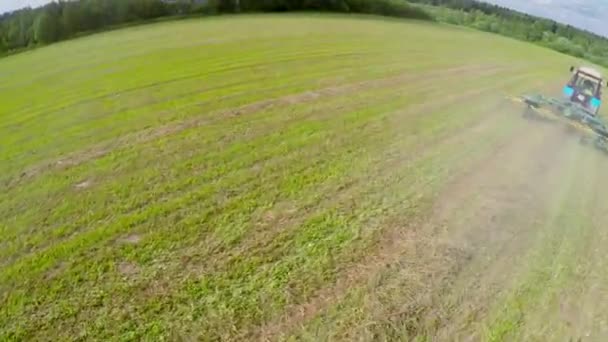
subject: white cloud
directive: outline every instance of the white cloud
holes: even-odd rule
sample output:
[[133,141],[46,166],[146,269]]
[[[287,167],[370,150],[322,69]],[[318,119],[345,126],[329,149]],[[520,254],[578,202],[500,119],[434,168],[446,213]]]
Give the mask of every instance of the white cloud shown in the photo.
[[608,3],[601,0],[485,0],[488,2],[511,8],[535,15],[549,18],[597,33],[608,36],[608,28],[604,23],[608,21]]
[[[558,21],[608,36],[608,26],[604,24],[608,21],[608,2],[601,0],[485,0],[488,2],[515,9],[524,12],[539,16],[551,18]],[[52,1],[50,0],[0,0],[0,13],[10,11],[28,6],[36,7]]]
[[33,7],[37,7],[45,4],[51,2],[51,0],[0,0],[0,13],[5,13],[3,12],[11,11],[29,6]]

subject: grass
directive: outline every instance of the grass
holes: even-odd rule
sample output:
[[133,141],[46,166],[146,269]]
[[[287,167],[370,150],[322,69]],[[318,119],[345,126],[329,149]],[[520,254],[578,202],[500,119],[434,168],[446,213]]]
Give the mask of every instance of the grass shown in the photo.
[[[394,287],[408,267],[374,273],[375,265],[399,260],[403,250],[386,248],[387,237],[405,232],[414,234],[456,181],[488,160],[526,124],[512,118],[501,96],[543,88],[563,77],[571,60],[553,52],[491,35],[434,24],[367,17],[305,14],[244,16],[188,20],[135,27],[80,38],[0,60],[0,187],[0,340],[140,340],[292,338],[349,339],[348,331],[387,313],[366,301],[372,291],[396,308],[408,301],[416,287]],[[513,310],[488,316],[488,339],[516,335]],[[411,324],[377,325],[360,337],[417,335]],[[555,251],[552,245],[538,251],[539,268],[552,270],[543,260]],[[507,296],[496,307],[512,307],[519,297]],[[521,276],[523,286],[538,276],[534,273]],[[521,296],[536,298],[537,290],[523,290]],[[305,306],[311,316],[290,315]],[[433,259],[442,270],[453,263]],[[548,221],[545,231],[556,233]]]

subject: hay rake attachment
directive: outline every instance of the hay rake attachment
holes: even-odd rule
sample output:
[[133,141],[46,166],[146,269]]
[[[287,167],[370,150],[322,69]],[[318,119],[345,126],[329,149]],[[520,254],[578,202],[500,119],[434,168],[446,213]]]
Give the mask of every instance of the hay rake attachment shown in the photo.
[[[508,98],[511,100],[523,104],[525,108],[522,116],[527,119],[562,123],[571,131],[578,132],[582,143],[586,144],[592,142],[594,147],[608,154],[608,128],[598,114],[601,101],[601,85],[604,83],[600,74],[589,68],[576,69],[572,68],[573,77],[564,89],[564,98],[560,99],[539,95],[528,95]],[[579,84],[581,79],[594,81],[594,90],[590,93],[584,93]]]

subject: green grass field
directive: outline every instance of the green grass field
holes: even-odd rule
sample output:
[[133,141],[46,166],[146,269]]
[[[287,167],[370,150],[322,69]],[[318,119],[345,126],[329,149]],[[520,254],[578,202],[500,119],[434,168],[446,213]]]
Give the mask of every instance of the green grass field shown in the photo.
[[361,16],[307,15],[223,17],[162,23],[99,34],[0,59],[0,341],[69,340],[399,340],[605,340],[608,336],[607,201],[605,175],[608,159],[580,145],[560,129],[522,120],[519,107],[503,97],[537,91],[557,94],[576,60],[535,46],[471,30],[428,23]]

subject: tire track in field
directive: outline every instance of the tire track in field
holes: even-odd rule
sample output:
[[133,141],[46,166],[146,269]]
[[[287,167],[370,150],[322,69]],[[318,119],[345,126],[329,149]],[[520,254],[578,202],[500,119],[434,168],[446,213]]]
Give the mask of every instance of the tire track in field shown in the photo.
[[[238,247],[226,250],[221,246],[221,242],[207,239],[202,244],[208,248],[212,246],[214,260],[220,260],[219,264],[214,265],[214,269],[230,262],[231,259],[242,257],[243,253],[267,247],[278,233],[286,233],[286,229],[296,226],[318,212],[317,208],[327,209],[339,206],[357,194],[362,196],[361,191],[369,191],[369,189],[360,189],[361,185],[370,181],[383,182],[387,176],[387,172],[401,165],[412,165],[429,154],[435,147],[443,145],[459,144],[468,138],[469,134],[476,134],[488,128],[495,117],[484,115],[473,119],[465,130],[452,129],[435,136],[433,140],[426,139],[418,141],[414,141],[412,146],[408,145],[407,150],[412,152],[403,157],[403,148],[389,147],[389,151],[381,152],[376,161],[369,164],[374,165],[372,173],[367,172],[354,179],[339,185],[339,190],[333,189],[333,185],[319,192],[327,194],[314,202],[298,207],[294,207],[287,205],[278,205],[278,211],[273,210],[262,214],[252,231]],[[470,101],[486,92],[490,92],[494,87],[481,91],[477,89],[457,96],[448,96],[442,101],[411,106],[406,108],[395,115],[402,119],[404,115],[408,115],[412,113],[434,111],[447,106]],[[189,248],[195,253],[185,253],[196,257],[180,267],[188,268],[194,274],[206,273],[213,270],[203,267],[208,267],[207,263],[200,264],[200,258],[207,260],[206,256],[200,256],[195,252],[201,248],[196,246]],[[490,112],[498,109],[505,103],[490,104]],[[269,160],[260,168],[264,168],[274,161]],[[400,146],[402,138],[397,137]]]
[[[504,83],[500,83],[490,88],[486,88],[481,90],[475,89],[470,92],[458,95],[459,96],[449,96],[441,101],[434,102],[432,103],[422,104],[418,106],[414,106],[405,108],[400,115],[404,115],[414,113],[423,110],[430,110],[434,108],[440,108],[446,106],[455,101],[460,102],[471,99],[472,97],[476,96],[485,92],[489,92],[495,87],[500,87]],[[77,236],[74,238],[80,240],[84,239],[82,236]],[[44,252],[44,250],[38,250],[34,253],[37,254]],[[72,233],[71,237],[75,237]]]
[[[592,256],[597,250],[596,242],[605,236],[603,226],[598,219],[606,216],[605,204],[602,200],[606,186],[601,177],[607,161],[601,154],[588,148],[580,148],[573,163],[565,165],[567,175],[554,184],[559,193],[550,204],[551,210],[546,219],[538,223],[531,237],[533,244],[516,258],[517,264],[507,269],[513,278],[500,294],[484,305],[490,308],[488,317],[483,320],[485,338],[493,341],[508,340],[581,340],[604,341],[608,332],[605,314],[596,311],[608,298],[608,292],[598,291],[603,267],[594,267],[594,261],[600,261]],[[583,303],[581,294],[587,291],[592,292],[594,304],[588,307]],[[481,329],[464,328],[461,335],[478,336],[473,334]],[[511,256],[507,253],[503,258]]]
[[[77,166],[83,163],[103,157],[113,151],[130,145],[144,143],[159,139],[165,136],[177,134],[185,130],[209,124],[231,117],[245,115],[277,107],[299,103],[305,103],[327,97],[345,95],[364,89],[384,87],[389,87],[419,78],[422,75],[405,73],[397,76],[358,82],[288,95],[273,99],[260,101],[239,107],[220,111],[201,118],[197,117],[153,128],[147,129],[99,144],[85,150],[78,151],[61,158],[43,162],[24,170],[18,176],[4,180],[6,190],[10,190],[23,182],[33,178],[40,174],[48,171],[61,170]],[[438,79],[462,73],[473,74],[475,77],[493,75],[501,71],[512,69],[505,66],[483,65],[471,65],[469,66],[460,66],[443,70],[438,70],[424,74],[425,81]]]
[[[370,171],[363,173],[356,177],[338,185],[339,189],[334,189],[335,183],[320,192],[325,195],[311,203],[307,203],[299,207],[279,204],[277,210],[271,210],[261,215],[252,232],[246,237],[240,245],[229,250],[222,249],[220,241],[206,240],[202,243],[207,246],[216,245],[215,249],[211,249],[216,260],[220,260],[220,264],[215,267],[227,264],[233,259],[240,258],[246,253],[268,247],[278,233],[282,233],[302,223],[314,215],[319,213],[319,209],[326,210],[338,207],[366,192],[370,193],[371,189],[362,185],[371,181],[388,186],[389,173],[395,168],[408,167],[425,158],[437,147],[463,143],[472,135],[478,134],[488,129],[496,118],[492,116],[476,117],[465,130],[452,130],[435,137],[432,141],[422,140],[415,142],[413,146],[408,146],[407,150],[412,152],[403,156],[403,148],[389,147],[388,151],[380,153],[378,157],[371,163],[372,167]],[[419,109],[427,108],[432,111],[440,107],[438,103],[431,105],[427,104],[420,106],[414,106]],[[201,265],[195,265],[192,274],[208,273],[210,269],[201,270]],[[466,100],[470,100],[470,94],[466,94],[453,103],[461,103]],[[500,103],[491,108],[499,110]],[[201,247],[194,247],[193,250],[197,250]]]
[[[437,101],[433,102],[428,102],[415,104],[408,106],[394,114],[390,116],[398,116],[401,121],[406,115],[409,117],[414,114],[422,112],[431,112],[450,105],[470,101],[483,95],[484,94],[488,94],[501,88],[508,84],[512,84],[520,79],[516,77],[512,79],[502,81],[491,86],[492,87],[480,88],[474,88],[459,94],[454,94],[448,95]],[[419,152],[424,149],[424,145],[431,146],[426,143],[414,149]],[[267,166],[273,162],[273,160],[267,160],[262,162]],[[3,264],[5,265],[11,262],[11,258],[9,258],[4,260]],[[317,112],[311,112],[311,116]],[[295,119],[302,119],[300,116]],[[262,167],[260,164],[255,167]]]
[[[510,280],[509,275],[514,273],[519,255],[529,247],[535,224],[550,215],[548,205],[552,198],[559,195],[560,188],[555,186],[568,174],[568,168],[562,165],[572,165],[579,150],[574,147],[573,142],[560,131],[553,131],[547,141],[529,149],[513,149],[511,153],[471,172],[445,194],[438,216],[440,231],[426,248],[446,248],[455,247],[459,253],[464,252],[461,262],[451,269],[447,268],[429,281],[441,283],[438,287],[416,293],[419,299],[413,309],[399,314],[397,319],[391,318],[390,323],[399,327],[413,336],[435,339],[478,340],[478,329],[475,325],[483,315],[487,307],[497,293],[508,287]],[[544,126],[538,130],[547,130]]]
[[608,165],[608,160],[603,156],[597,156],[598,161],[592,166],[596,168],[596,175],[597,187],[593,196],[593,206],[591,214],[591,222],[595,228],[593,238],[588,247],[588,258],[577,271],[584,280],[577,283],[572,292],[562,294],[563,301],[560,307],[565,315],[565,324],[571,331],[578,332],[579,336],[591,335],[600,340],[608,340],[608,259],[605,248],[608,244],[608,229],[602,228],[608,220],[608,205],[605,199],[608,192],[608,185],[603,176]]
[[[376,165],[371,173],[367,173],[340,186],[340,190],[336,192],[330,188],[320,192],[328,195],[313,203],[314,207],[325,208],[331,207],[330,202],[337,204],[347,197],[352,197],[355,190],[362,182],[377,181],[383,179],[388,171],[406,165],[412,165],[426,156],[434,149],[439,146],[443,146],[463,143],[472,134],[477,134],[490,128],[498,117],[494,115],[484,115],[470,120],[465,129],[457,129],[447,130],[436,136],[431,141],[421,140],[414,142],[412,146],[408,146],[407,150],[412,152],[403,157],[403,147],[388,147],[387,151],[381,152],[378,158],[372,164]],[[411,113],[433,112],[449,106],[453,106],[466,102],[474,101],[485,93],[490,93],[494,90],[500,89],[505,83],[499,83],[492,87],[480,89],[474,89],[458,95],[450,95],[445,97],[440,101],[413,105],[405,109],[398,116],[401,121],[404,115]],[[298,208],[284,207],[285,212],[275,212],[265,218],[261,218],[263,230],[259,232],[266,235],[272,231],[283,231],[286,226],[290,226],[306,219],[308,215],[303,216],[302,211],[312,214],[309,210],[311,207]],[[496,112],[511,104],[501,101],[490,106],[489,112]],[[267,240],[256,235],[251,237],[253,242],[257,245]],[[266,160],[263,165],[256,165],[257,168],[264,168],[274,160]],[[245,245],[236,249],[248,250],[251,246],[245,242]],[[497,116],[509,115],[512,113],[501,113]],[[406,137],[396,137],[400,140]],[[400,141],[397,145],[402,145]]]
[[[427,183],[428,181],[432,182],[434,181],[430,179],[426,179],[418,183],[418,182],[414,185],[408,188],[407,192],[410,193],[415,194],[418,187],[424,187],[428,185]],[[242,333],[246,335],[245,337],[241,336],[239,339],[248,340],[252,339],[252,335],[249,335],[249,333],[256,335],[260,332],[255,333],[255,332],[251,333],[251,331],[244,331],[249,328],[241,327],[238,329],[242,329],[237,333]],[[472,125],[471,130],[467,133],[475,133],[475,131],[480,134],[480,127],[476,125]],[[276,253],[271,253],[267,250],[263,250],[258,254],[252,259],[258,259],[259,255],[272,254]],[[386,189],[387,186],[391,186],[388,184],[375,184],[374,189],[377,185],[380,189]],[[365,196],[370,196],[379,197],[376,195],[374,195],[370,192],[365,192],[362,194],[358,194]],[[401,182],[400,177],[398,177],[391,179],[395,182]],[[250,256],[244,256],[236,259],[248,260]],[[226,332],[225,338],[228,335],[232,335],[232,333]],[[446,141],[456,142],[456,140],[449,139]],[[375,192],[377,195],[377,190],[380,190],[375,188]],[[386,178],[387,183],[391,180]],[[466,131],[461,135],[465,136]],[[281,242],[279,240],[278,245],[281,245]],[[404,164],[409,164],[406,160]],[[434,150],[431,148],[429,148],[429,151]],[[470,145],[471,140],[468,141],[469,145]],[[204,275],[209,273],[203,272]],[[341,198],[337,198],[338,202]],[[376,179],[370,181],[374,182]],[[277,244],[275,240],[275,246]],[[269,263],[268,267],[271,267]],[[364,195],[367,193],[369,195]],[[262,268],[267,268],[266,266]],[[342,269],[342,266],[339,267]],[[231,338],[235,336],[229,337]]]
[[559,313],[548,312],[552,306],[545,307],[538,315],[542,323],[549,326],[553,336],[567,335],[587,341],[608,341],[608,259],[605,248],[608,243],[608,230],[603,228],[608,219],[608,206],[604,200],[608,189],[608,185],[603,178],[608,162],[604,156],[597,156],[593,165],[595,191],[592,195],[589,223],[593,226],[592,236],[587,238],[587,244],[576,255],[577,260],[575,284],[566,289],[562,289],[555,297],[559,298]]
[[[463,246],[470,252],[470,258],[454,278],[426,299],[426,308],[420,318],[417,333],[423,336],[440,339],[475,340],[481,338],[475,334],[480,332],[475,323],[480,321],[497,294],[509,287],[522,254],[530,248],[537,225],[551,215],[551,202],[561,194],[560,184],[570,177],[570,167],[575,163],[579,150],[576,142],[556,127],[537,127],[543,130],[550,128],[553,133],[552,139],[543,144],[539,152],[532,154],[522,150],[519,156],[515,155],[490,165],[484,171],[474,171],[452,190],[454,194],[445,206],[448,211],[457,214],[448,216],[447,230],[438,238],[445,244]],[[530,125],[537,126],[537,122]]]
[[[309,302],[289,308],[284,315],[275,321],[269,322],[252,336],[264,340],[273,340],[282,336],[319,314],[332,305],[342,300],[353,286],[358,286],[366,280],[383,271],[385,266],[399,264],[401,259],[408,259],[411,266],[418,269],[424,269],[426,264],[437,264],[436,255],[427,253],[436,249],[432,244],[438,229],[443,226],[443,220],[430,214],[430,217],[420,217],[414,222],[405,224],[405,229],[403,222],[392,222],[374,255],[366,256],[366,260],[359,264],[352,265],[343,277],[338,280],[335,286],[321,290]],[[528,127],[510,138],[508,143],[495,146],[497,152],[482,162],[486,164],[495,164],[496,159],[506,155],[510,156],[534,142],[530,147],[535,151],[544,147],[546,143],[542,138],[549,137],[553,143],[556,138],[545,129],[543,135],[532,134],[533,130]],[[463,254],[462,249],[448,246],[449,258],[459,259],[450,262],[462,262]],[[457,266],[451,263],[443,266],[442,270],[435,270],[433,277],[437,277],[440,272],[454,272],[452,268]],[[440,200],[432,212],[442,211],[440,217],[445,217],[445,209],[441,207],[444,200],[440,195]],[[445,190],[446,196],[450,196],[452,184]],[[419,304],[410,302],[410,307]],[[412,313],[411,307],[406,312]]]
[[[500,88],[501,85],[507,84],[510,82],[501,82],[491,87],[481,90],[475,89],[463,93],[458,95],[450,95],[445,97],[438,101],[430,103],[415,104],[406,108],[403,113],[415,113],[419,111],[433,110],[435,108],[439,108],[446,105],[450,103],[461,102],[465,100],[479,95],[483,93],[488,93],[494,89]],[[314,115],[319,114],[318,111],[314,111],[306,115]],[[272,131],[272,127],[266,127],[265,130]],[[96,178],[95,184],[98,184],[100,180]],[[4,263],[10,262],[11,261],[6,259]],[[110,151],[101,151],[105,153]],[[295,119],[303,119],[299,117]],[[308,102],[309,98],[305,101]],[[513,80],[509,81],[513,83]]]
[[[156,87],[195,79],[203,76],[236,71],[247,69],[252,69],[270,64],[267,62],[257,62],[244,65],[237,65],[221,68],[217,70],[195,73],[144,84],[139,86],[131,87],[123,89],[117,92],[109,92],[106,90],[102,95],[92,95],[83,100],[76,101],[68,104],[52,108],[51,113],[63,110],[72,107],[117,96],[121,96],[138,91],[149,89]],[[272,61],[271,63],[299,62],[308,61],[323,60],[329,58],[338,58],[358,56],[364,55],[363,53],[355,52],[349,53],[341,53],[329,56],[324,55],[318,56],[307,56],[302,59],[297,59],[285,58]],[[22,125],[27,121],[36,119],[37,118],[28,117],[17,122],[14,122],[9,125],[4,124],[4,128],[13,129]],[[205,91],[219,89],[227,86],[219,86],[215,88],[204,89]],[[39,115],[48,115],[48,113],[39,113]],[[39,108],[34,109],[39,111]]]
[[[526,296],[529,286],[522,289],[521,280],[525,278],[524,284],[529,283],[530,276],[540,280],[535,285],[542,285],[542,293],[525,302],[520,309],[523,313],[519,324],[506,335],[523,340],[555,340],[562,338],[572,341],[605,341],[608,336],[607,315],[600,310],[607,308],[608,292],[606,287],[605,268],[601,264],[606,262],[607,258],[602,248],[606,242],[606,230],[602,228],[606,218],[606,203],[603,199],[607,187],[602,178],[608,159],[596,152],[586,148],[581,156],[570,170],[572,175],[564,185],[564,194],[555,207],[553,220],[544,223],[536,237],[536,242],[542,242],[541,248],[530,248],[526,256],[527,263],[522,263],[514,285],[510,287],[509,293]],[[544,273],[550,277],[538,277],[533,274]],[[543,257],[533,258],[538,253]],[[576,176],[584,173],[584,177]]]
[[[463,98],[457,98],[449,100],[451,101],[455,101],[453,100],[460,101],[466,100],[469,98],[466,96],[461,97]],[[458,142],[460,138],[454,138],[456,139],[452,139],[446,140],[449,142],[456,143]],[[474,130],[478,130],[481,128],[478,126],[473,126]],[[441,105],[445,106],[447,105],[451,102],[447,101]],[[412,109],[406,109],[405,108],[404,113],[408,113]],[[464,136],[463,131],[458,134],[461,138],[462,137]],[[414,107],[418,110],[423,109],[422,107]],[[437,108],[436,107],[429,107],[423,107],[426,108]],[[434,106],[438,106],[438,103],[435,103]],[[484,117],[484,122],[487,118],[488,117]],[[486,89],[486,91],[490,91],[490,89]]]
[[[390,170],[401,165],[411,165],[424,157],[437,146],[455,144],[459,144],[466,140],[468,136],[488,129],[497,117],[485,115],[480,118],[476,118],[463,130],[451,130],[436,137],[431,141],[422,140],[407,148],[411,153],[404,157],[402,148],[396,150],[392,149],[382,154],[375,163],[378,163],[379,169],[375,169],[373,174],[366,173],[361,179],[355,179],[344,185],[340,185],[337,198],[336,191],[328,189],[320,192],[329,194],[328,196],[315,203],[315,207],[327,208],[332,201],[337,205],[345,198],[352,197],[354,189],[362,182],[372,180],[377,181],[386,175],[386,171]],[[446,106],[473,100],[485,93],[500,88],[502,84],[498,84],[492,87],[481,90],[477,89],[458,95],[445,96],[442,101],[411,106],[404,110],[404,114],[418,112],[431,112]],[[283,231],[285,226],[289,226],[305,220],[307,216],[302,216],[300,211],[290,207],[284,209],[287,213],[272,213],[269,222],[264,222],[263,227],[269,228],[275,231]],[[261,239],[257,235],[252,237],[252,243],[258,245],[269,239]],[[492,106],[491,113],[499,109],[506,104],[501,102]],[[247,250],[251,247],[245,240],[245,247],[236,250]],[[271,227],[269,225],[280,221],[279,225]],[[262,233],[268,235],[269,231],[265,228]],[[392,160],[383,164],[382,160]],[[307,208],[299,208],[307,212]],[[225,260],[221,256],[219,260]]]

